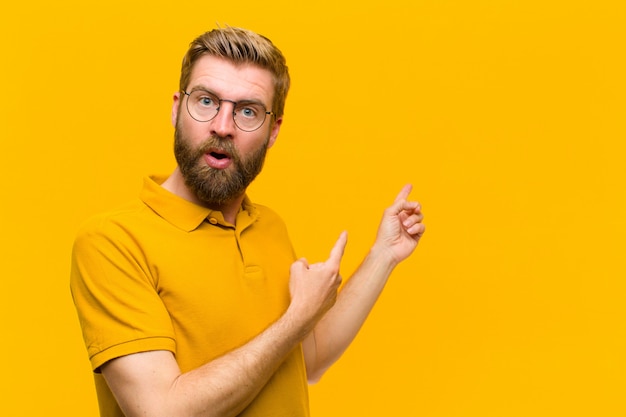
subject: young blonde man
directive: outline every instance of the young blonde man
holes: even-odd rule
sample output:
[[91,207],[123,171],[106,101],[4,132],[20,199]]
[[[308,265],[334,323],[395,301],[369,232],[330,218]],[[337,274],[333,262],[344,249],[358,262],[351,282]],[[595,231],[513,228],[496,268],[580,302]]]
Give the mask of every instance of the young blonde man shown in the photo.
[[313,264],[296,257],[281,218],[269,208],[251,203],[245,191],[262,168],[267,150],[277,141],[290,79],[283,55],[268,39],[244,29],[226,28],[207,32],[192,42],[183,62],[179,92],[174,94],[172,120],[175,130],[176,170],[167,177],[146,177],[139,199],[117,210],[94,217],[86,223],[77,236],[72,259],[71,288],[94,374],[102,416],[309,416],[307,383],[317,381],[348,347],[368,315],[394,267],[412,253],[424,231],[420,204],[407,200],[411,187],[406,186],[382,216],[374,246],[340,292],[340,264],[348,236],[342,232],[325,262]]

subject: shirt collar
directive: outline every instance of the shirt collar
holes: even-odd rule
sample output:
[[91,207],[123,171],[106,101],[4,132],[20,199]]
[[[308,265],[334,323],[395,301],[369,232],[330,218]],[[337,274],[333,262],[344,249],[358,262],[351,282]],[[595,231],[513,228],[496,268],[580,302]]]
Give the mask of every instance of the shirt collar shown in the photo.
[[[144,178],[143,187],[140,194],[141,200],[156,213],[161,217],[177,227],[188,232],[195,230],[207,219],[212,219],[210,223],[228,227],[233,227],[233,225],[226,223],[221,212],[214,210],[195,204],[176,195],[161,186],[166,177],[151,176]],[[258,216],[258,211],[246,195],[239,213],[237,217],[237,226],[246,226],[252,223]]]

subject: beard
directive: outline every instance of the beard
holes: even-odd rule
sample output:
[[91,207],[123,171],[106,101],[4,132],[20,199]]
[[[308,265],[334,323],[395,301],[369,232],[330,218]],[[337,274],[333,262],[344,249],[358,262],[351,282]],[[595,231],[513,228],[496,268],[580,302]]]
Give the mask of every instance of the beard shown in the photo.
[[[231,140],[212,136],[207,139],[197,148],[192,147],[181,126],[177,124],[175,132],[174,154],[186,185],[198,198],[210,207],[220,206],[242,195],[250,184],[260,172],[263,166],[269,143],[269,135],[261,147],[245,158],[240,155]],[[209,166],[203,161],[204,156],[211,148],[220,150],[230,156],[232,163],[227,169],[216,169]]]

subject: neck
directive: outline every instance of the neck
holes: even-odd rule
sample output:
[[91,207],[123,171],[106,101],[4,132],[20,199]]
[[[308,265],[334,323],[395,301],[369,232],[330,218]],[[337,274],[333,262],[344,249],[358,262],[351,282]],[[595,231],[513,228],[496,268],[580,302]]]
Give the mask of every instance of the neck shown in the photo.
[[[210,208],[221,212],[223,216],[225,221],[234,225],[236,224],[236,219],[237,215],[240,210],[244,197],[244,195],[242,195],[224,204],[219,205],[214,207],[209,207]],[[208,207],[207,203],[203,205]]]
[[242,204],[245,194],[242,194],[222,204],[209,204],[198,198],[197,195],[190,190],[185,183],[184,179],[178,167],[177,167],[173,173],[163,182],[162,187],[180,197],[195,204],[221,212],[224,218],[224,220],[234,225],[236,222],[236,217]]

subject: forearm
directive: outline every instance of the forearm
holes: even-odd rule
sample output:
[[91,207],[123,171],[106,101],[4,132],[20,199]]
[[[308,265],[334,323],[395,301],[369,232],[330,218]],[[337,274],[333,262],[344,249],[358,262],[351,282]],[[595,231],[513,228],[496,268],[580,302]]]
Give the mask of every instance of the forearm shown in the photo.
[[350,279],[338,296],[336,304],[320,321],[313,331],[303,342],[308,377],[310,382],[316,382],[331,364],[337,360],[353,340],[369,314],[383,289],[393,269],[413,252],[425,230],[420,203],[406,201],[412,187],[408,184],[398,194],[392,206],[386,209],[378,229],[374,245],[360,266]]
[[[243,347],[235,350],[224,356],[190,373],[181,375],[173,387],[172,394],[179,398],[187,398],[191,395],[199,397],[195,400],[194,415],[211,416],[230,416],[239,414],[257,395],[292,350],[299,344],[303,337],[295,325],[290,321],[289,316],[285,316]],[[206,388],[200,384],[206,384]]]
[[[190,395],[195,395],[206,398],[199,398],[196,404],[197,415],[210,416],[229,416],[239,414],[256,396],[282,363],[290,352],[299,344],[303,337],[295,325],[290,321],[289,316],[284,316],[269,328],[243,347],[239,348],[193,372],[182,376],[172,392],[178,394],[178,398]],[[206,390],[202,388],[201,383],[206,383],[210,389]],[[210,403],[210,407],[205,406]]]
[[[168,352],[150,352],[120,358],[103,367],[103,373],[126,416],[235,416],[250,404],[292,350],[300,343],[307,329],[303,324],[294,320],[295,314],[286,314],[247,344],[224,355],[194,370],[181,374],[173,356]],[[172,361],[164,365],[165,360]]]
[[323,374],[343,353],[354,339],[365,321],[384,288],[388,279],[396,264],[384,251],[374,247],[370,251],[361,264],[347,282],[339,294],[336,303],[320,321],[304,343],[307,365],[307,374],[310,382],[316,382]]

